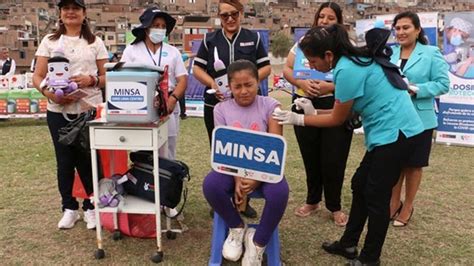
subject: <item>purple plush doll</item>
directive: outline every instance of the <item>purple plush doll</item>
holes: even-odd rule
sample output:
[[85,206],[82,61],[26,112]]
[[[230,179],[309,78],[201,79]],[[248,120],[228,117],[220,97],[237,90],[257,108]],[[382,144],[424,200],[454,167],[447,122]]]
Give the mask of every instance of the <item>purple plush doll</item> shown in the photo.
[[57,49],[53,53],[53,57],[48,59],[48,73],[46,78],[42,81],[41,86],[42,87],[46,86],[49,89],[54,92],[57,98],[59,99],[67,95],[72,92],[78,88],[77,83],[70,81],[70,67],[69,60],[65,57],[63,45],[64,47],[62,36],[59,41],[59,45]]
[[115,174],[110,178],[104,178],[99,181],[99,207],[103,208],[104,207],[116,207],[119,203],[123,196],[125,192],[122,184],[128,180],[127,175],[119,175]]

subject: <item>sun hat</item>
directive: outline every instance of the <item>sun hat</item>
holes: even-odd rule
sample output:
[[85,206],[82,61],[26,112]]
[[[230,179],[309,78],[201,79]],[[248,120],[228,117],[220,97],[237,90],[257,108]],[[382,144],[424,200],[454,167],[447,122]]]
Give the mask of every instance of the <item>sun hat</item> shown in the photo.
[[146,9],[139,18],[141,24],[137,27],[132,30],[132,34],[137,38],[131,43],[133,44],[137,43],[145,39],[145,30],[151,26],[155,18],[160,17],[164,18],[166,23],[166,32],[168,36],[173,29],[177,21],[167,13],[155,7],[151,7]]
[[60,0],[57,5],[61,8],[63,6],[68,3],[73,3],[83,8],[86,8],[86,4],[85,4],[84,0]]

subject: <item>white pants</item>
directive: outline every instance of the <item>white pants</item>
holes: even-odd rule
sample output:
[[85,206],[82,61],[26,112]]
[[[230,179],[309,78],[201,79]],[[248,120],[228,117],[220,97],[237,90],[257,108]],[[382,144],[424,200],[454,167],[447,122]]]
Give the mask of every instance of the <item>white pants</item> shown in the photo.
[[164,154],[163,150],[160,150],[160,155],[169,159],[176,159],[176,153],[177,141],[179,130],[180,116],[179,118],[180,112],[180,108],[179,103],[177,103],[173,111],[169,116],[168,123],[168,156],[164,156]]

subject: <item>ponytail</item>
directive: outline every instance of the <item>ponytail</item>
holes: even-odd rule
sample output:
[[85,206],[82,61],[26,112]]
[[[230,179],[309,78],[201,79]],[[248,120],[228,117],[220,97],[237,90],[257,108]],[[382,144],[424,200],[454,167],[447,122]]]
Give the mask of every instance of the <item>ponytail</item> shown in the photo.
[[299,44],[299,47],[306,56],[323,58],[326,51],[331,51],[334,55],[336,62],[343,56],[347,57],[357,65],[366,66],[370,65],[373,60],[364,61],[360,57],[372,57],[366,47],[362,48],[356,47],[351,43],[346,30],[342,25],[336,24],[326,27],[319,26],[311,29],[307,32]]

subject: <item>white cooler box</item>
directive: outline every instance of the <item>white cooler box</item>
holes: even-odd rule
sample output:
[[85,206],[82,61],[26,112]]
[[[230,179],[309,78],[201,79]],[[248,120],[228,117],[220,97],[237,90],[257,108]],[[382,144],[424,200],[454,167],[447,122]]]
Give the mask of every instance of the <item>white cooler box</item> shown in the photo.
[[157,84],[160,77],[164,70],[162,67],[150,66],[133,63],[126,63],[122,66],[118,68],[114,68],[117,63],[108,63],[104,65],[107,70],[106,75],[106,119],[108,122],[131,123],[147,123],[154,122],[159,120],[158,110],[154,105],[154,98],[156,94]]

